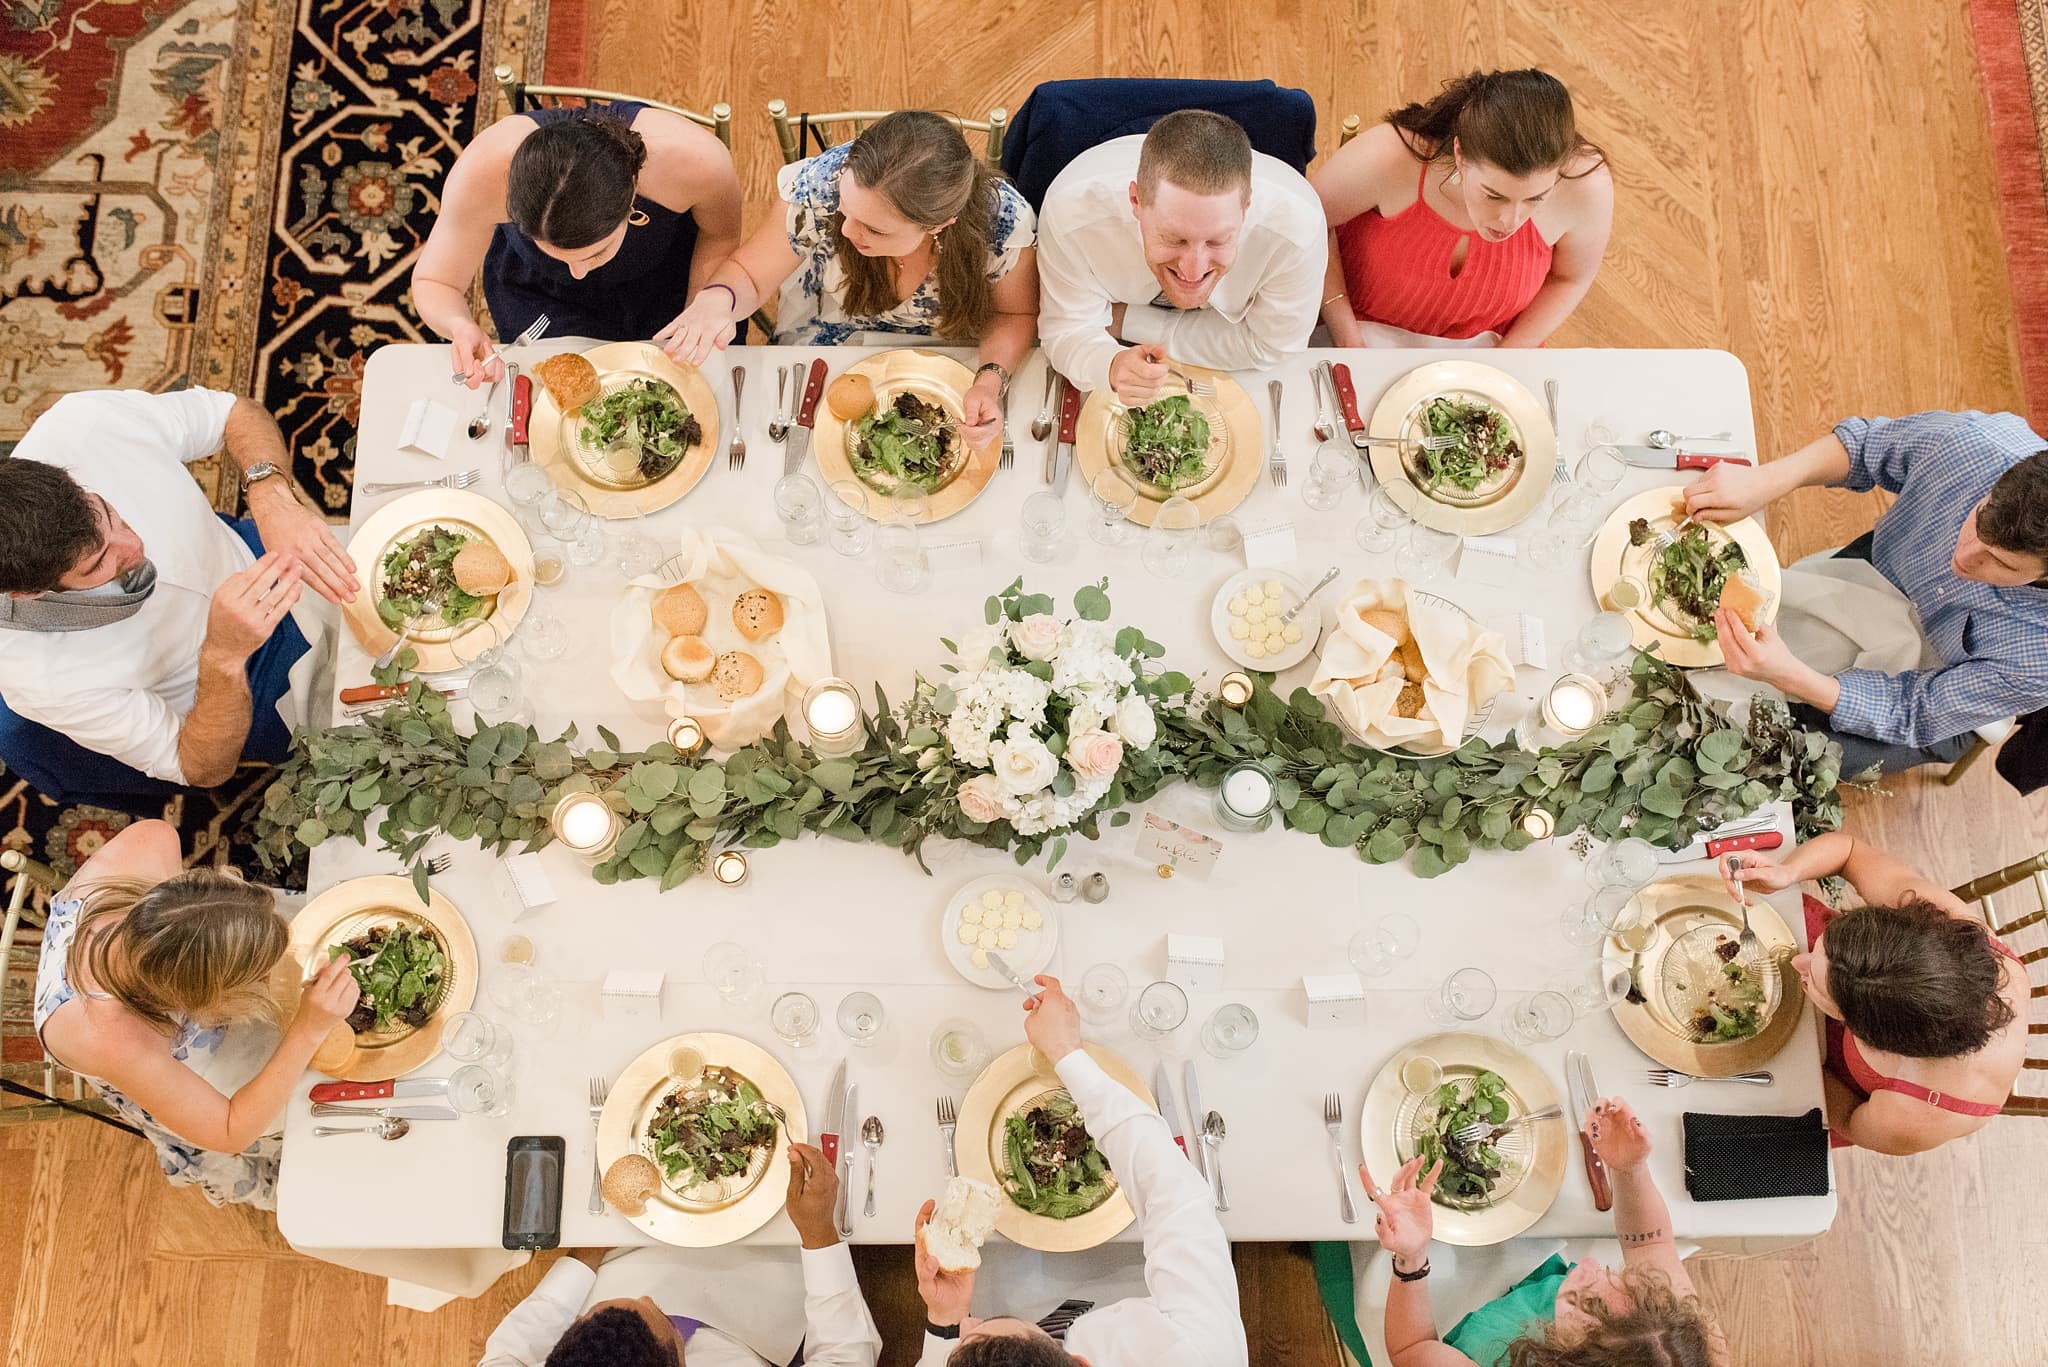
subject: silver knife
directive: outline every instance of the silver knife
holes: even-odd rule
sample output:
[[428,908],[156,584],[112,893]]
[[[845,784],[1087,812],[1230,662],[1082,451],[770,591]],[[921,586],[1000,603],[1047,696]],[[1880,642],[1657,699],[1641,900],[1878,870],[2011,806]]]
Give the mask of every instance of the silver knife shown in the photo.
[[[835,1214],[838,1231],[842,1239],[850,1239],[853,1233],[851,1220],[849,1194],[852,1183],[852,1145],[841,1143],[838,1164],[839,1183]],[[849,1082],[845,1086],[842,1117],[851,1118],[859,1115],[857,1100],[857,1084]]]
[[1052,487],[1054,492],[1063,495],[1073,466],[1079,413],[1084,396],[1071,382],[1064,382],[1055,450],[1057,461],[1053,477]]
[[1179,1120],[1170,1085],[1170,1077],[1163,1061],[1155,1065],[1153,1083],[1160,1114],[1167,1124],[1174,1141],[1180,1148],[1185,1156],[1189,1156],[1189,1149],[1184,1130]]
[[[1057,424],[1055,422],[1052,439],[1047,442],[1043,481],[1048,486],[1053,485],[1057,471],[1057,457],[1058,445]],[[1049,395],[1048,407],[1056,418],[1059,413],[1066,381],[1048,365],[1048,372],[1052,386]]]
[[794,420],[794,430],[785,455],[785,475],[799,473],[810,450],[817,407],[824,388],[827,367],[824,359],[818,358],[811,363],[798,395],[798,406]]
[[1607,1211],[1613,1206],[1611,1186],[1604,1162],[1593,1147],[1587,1128],[1593,1105],[1598,1098],[1587,1055],[1581,1051],[1568,1051],[1566,1058],[1568,1097],[1596,1210]]
[[1648,468],[1686,470],[1703,470],[1720,463],[1755,464],[1748,452],[1697,452],[1641,445],[1623,444],[1616,446],[1630,465]]
[[1191,1059],[1184,1063],[1183,1080],[1191,1121],[1195,1128],[1197,1143],[1188,1153],[1200,1171],[1208,1176],[1208,1166],[1202,1141],[1205,1111],[1201,1102],[1195,1064]]
[[[1734,841],[1742,843],[1725,845],[1722,851],[1738,848],[1774,848],[1783,841],[1769,841],[1767,837],[1777,834],[1777,818],[1774,811],[1768,809],[1761,817],[1743,819],[1700,832],[1692,842],[1676,850],[1658,849],[1657,858],[1659,863],[1678,863],[1713,857],[1717,843]],[[1757,837],[1748,841],[1744,837]]]
[[828,1167],[837,1167],[845,1114],[844,1105],[847,1077],[847,1061],[842,1059],[834,1072],[826,1098],[824,1121],[819,1138],[819,1144]]
[[1035,985],[1021,977],[997,951],[985,951],[991,967],[1013,984],[1028,995],[1036,996],[1039,990]]
[[351,1106],[334,1103],[314,1103],[311,1113],[316,1117],[399,1118],[410,1120],[456,1120],[460,1114],[450,1106],[413,1106],[371,1107]]

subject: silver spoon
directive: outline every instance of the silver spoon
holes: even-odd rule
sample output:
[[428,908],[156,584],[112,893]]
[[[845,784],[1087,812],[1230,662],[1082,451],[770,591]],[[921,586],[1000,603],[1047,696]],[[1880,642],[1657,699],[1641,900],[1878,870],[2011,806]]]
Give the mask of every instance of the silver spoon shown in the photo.
[[1732,432],[1726,431],[1709,434],[1678,435],[1668,429],[1653,429],[1648,435],[1648,444],[1654,447],[1669,449],[1689,441],[1723,442],[1732,440]]
[[468,437],[472,440],[479,440],[491,430],[493,424],[491,409],[495,394],[504,372],[501,367],[500,377],[492,381],[486,393],[482,409],[477,416],[470,421],[466,430]]
[[345,1134],[368,1133],[388,1141],[403,1138],[410,1131],[410,1122],[402,1118],[391,1117],[380,1120],[376,1125],[347,1127],[318,1126],[313,1129],[314,1136],[325,1136]]
[[867,1153],[867,1182],[864,1206],[864,1214],[870,1218],[876,1215],[875,1175],[876,1165],[876,1155],[884,1140],[884,1127],[878,1116],[869,1115],[861,1126],[861,1138]]
[[777,404],[775,412],[768,425],[770,439],[780,444],[785,441],[790,424],[788,395],[790,374],[790,367],[777,367]]
[[1204,1117],[1202,1138],[1207,1154],[1207,1168],[1214,1181],[1215,1209],[1220,1212],[1227,1212],[1230,1208],[1219,1152],[1227,1134],[1225,1122],[1217,1111],[1211,1110]]
[[1057,372],[1053,370],[1048,359],[1045,390],[1041,408],[1031,424],[1029,429],[1034,441],[1044,441],[1051,432],[1052,410],[1052,401],[1058,382]]

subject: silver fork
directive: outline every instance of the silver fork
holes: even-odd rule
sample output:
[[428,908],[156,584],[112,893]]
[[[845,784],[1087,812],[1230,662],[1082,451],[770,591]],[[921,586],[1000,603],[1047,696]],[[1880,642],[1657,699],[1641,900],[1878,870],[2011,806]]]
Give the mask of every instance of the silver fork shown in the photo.
[[1276,487],[1285,487],[1287,483],[1287,472],[1285,463],[1280,450],[1279,435],[1283,386],[1280,380],[1269,380],[1268,389],[1273,418],[1273,423],[1269,443],[1269,472],[1271,483]]
[[785,442],[790,424],[788,394],[791,367],[777,366],[778,393],[775,413],[768,426],[769,438],[778,443]]
[[1191,397],[1212,397],[1217,393],[1216,386],[1211,382],[1197,379],[1179,370],[1168,367],[1168,373],[1182,382]]
[[955,1138],[957,1123],[957,1114],[954,1102],[950,1096],[942,1096],[937,1099],[937,1123],[942,1136],[947,1173],[949,1177],[958,1175],[955,1148]]
[[608,1082],[603,1076],[592,1076],[589,1081],[589,1113],[593,1130],[592,1177],[588,1206],[589,1214],[600,1215],[605,1211],[602,1190],[602,1175],[595,1143],[598,1128],[608,1094]]
[[1545,380],[1545,396],[1555,444],[1555,463],[1552,481],[1557,484],[1571,483],[1571,477],[1567,467],[1559,425],[1558,402],[1559,387],[1556,379]]
[[1651,1085],[1669,1088],[1682,1088],[1696,1081],[1736,1083],[1759,1086],[1768,1086],[1774,1083],[1774,1074],[1766,1069],[1720,1077],[1698,1076],[1667,1068],[1648,1069],[1646,1076]]
[[1554,1104],[1511,1119],[1499,1125],[1481,1121],[1475,1121],[1459,1127],[1448,1135],[1448,1140],[1456,1147],[1469,1147],[1482,1143],[1490,1143],[1517,1127],[1530,1122],[1552,1118],[1562,1114],[1561,1106]]
[[999,458],[999,469],[1007,470],[1013,467],[1014,461],[1014,445],[1006,425],[1004,429]]
[[734,364],[731,374],[733,393],[733,423],[729,446],[729,469],[734,472],[742,471],[746,455],[746,445],[742,430],[742,419],[741,415],[743,390],[746,374],[744,367]]
[[[543,311],[508,346],[513,347],[522,347],[534,344],[544,336],[551,325],[550,316]],[[462,384],[466,382],[465,376],[459,371],[451,375],[452,382]]]
[[1332,1155],[1340,1185],[1340,1214],[1343,1222],[1356,1223],[1356,1211],[1351,1197],[1342,1148],[1340,1129],[1342,1121],[1342,1100],[1335,1092],[1325,1095],[1323,1106],[1324,1124],[1330,1139]]
[[445,874],[452,866],[452,856],[444,854],[431,857],[425,861],[425,868],[430,876],[439,876]]
[[355,485],[355,492],[366,495],[379,495],[409,489],[442,488],[447,489],[467,489],[476,483],[480,477],[479,469],[472,468],[441,477],[414,481],[386,482],[371,482]]

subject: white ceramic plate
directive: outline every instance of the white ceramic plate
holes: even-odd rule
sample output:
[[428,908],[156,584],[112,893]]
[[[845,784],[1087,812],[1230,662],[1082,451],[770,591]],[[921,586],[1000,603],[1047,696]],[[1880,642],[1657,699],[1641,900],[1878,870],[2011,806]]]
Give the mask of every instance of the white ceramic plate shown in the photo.
[[[1005,911],[1037,909],[1042,923],[1037,930],[1014,927],[1015,943],[1009,948],[995,947],[1014,971],[1028,981],[1048,966],[1058,945],[1058,921],[1053,906],[1032,884],[1016,875],[1000,874],[977,879],[956,890],[950,897],[942,917],[940,933],[947,958],[957,972],[970,983],[987,988],[1014,991],[1017,987],[993,968],[977,966],[972,959],[979,946],[962,943],[959,936],[964,910],[972,904],[987,919],[985,924],[1000,935]],[[1003,905],[993,908],[986,906],[986,897],[993,893]],[[1020,899],[1012,905],[1010,897]]]
[[[1283,613],[1306,597],[1306,587],[1293,576],[1266,568],[1249,568],[1227,578],[1212,602],[1211,625],[1215,638],[1227,657],[1241,668],[1278,673],[1308,658],[1319,642],[1323,621],[1322,608],[1313,602],[1296,616],[1292,625],[1301,627],[1301,640],[1284,646],[1280,652],[1253,656],[1246,652],[1247,641],[1234,639],[1229,631],[1234,618],[1229,609],[1232,599],[1255,587],[1263,591],[1268,584],[1279,583],[1283,596],[1278,610]],[[1255,635],[1260,628],[1255,624],[1250,629]],[[1265,609],[1267,602],[1255,606]]]

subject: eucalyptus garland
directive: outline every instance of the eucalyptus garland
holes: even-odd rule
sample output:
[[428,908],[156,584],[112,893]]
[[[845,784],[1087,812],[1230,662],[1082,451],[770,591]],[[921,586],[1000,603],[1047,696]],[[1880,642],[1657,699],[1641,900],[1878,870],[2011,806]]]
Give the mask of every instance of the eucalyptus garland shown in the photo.
[[[301,733],[256,822],[260,857],[272,868],[333,838],[367,841],[372,821],[381,844],[409,865],[424,895],[423,847],[439,834],[501,852],[551,843],[550,812],[567,792],[594,791],[625,820],[616,848],[591,873],[600,884],[650,877],[668,891],[705,868],[713,851],[735,845],[761,850],[809,833],[896,846],[914,858],[934,835],[1010,850],[1020,865],[1050,849],[1049,869],[1067,852],[1067,834],[1020,835],[1005,821],[969,821],[954,797],[962,777],[940,742],[946,689],[920,679],[909,703],[893,708],[878,687],[866,745],[850,757],[815,756],[779,722],[772,735],[722,759],[682,757],[665,742],[634,753],[603,728],[587,747],[574,727],[549,741],[516,722],[459,733],[441,696],[416,680],[393,706],[348,726]],[[1243,709],[1230,708],[1182,674],[1143,667],[1162,651],[1135,628],[1122,630],[1116,649],[1141,666],[1138,685],[1158,718],[1155,744],[1129,753],[1109,791],[1072,829],[1092,841],[1173,780],[1214,788],[1235,761],[1257,759],[1273,773],[1283,823],[1376,864],[1410,857],[1415,874],[1433,878],[1466,861],[1475,848],[1523,849],[1533,841],[1521,823],[1536,808],[1552,815],[1557,835],[1638,836],[1671,848],[1777,798],[1792,801],[1801,838],[1840,826],[1840,746],[1797,725],[1781,703],[1759,698],[1740,727],[1678,669],[1645,652],[1633,660],[1626,697],[1585,737],[1538,751],[1475,739],[1441,758],[1397,757],[1356,746],[1304,688],[1283,699],[1262,674]],[[1042,604],[1012,587],[990,600],[990,619]],[[1109,602],[1097,589],[1083,589],[1082,616],[1106,619]],[[384,676],[394,681],[412,662],[403,656]]]

